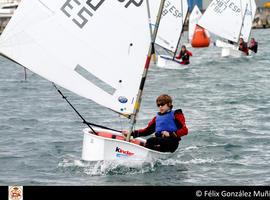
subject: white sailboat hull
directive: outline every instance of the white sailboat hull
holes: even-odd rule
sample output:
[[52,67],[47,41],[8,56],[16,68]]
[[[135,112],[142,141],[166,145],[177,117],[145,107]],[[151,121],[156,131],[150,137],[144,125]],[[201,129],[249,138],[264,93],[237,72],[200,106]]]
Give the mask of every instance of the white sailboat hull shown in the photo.
[[[88,128],[83,130],[84,134],[82,153],[82,160],[89,161],[99,161],[103,160],[108,161],[118,160],[139,161],[145,161],[150,162],[157,159],[165,159],[172,156],[175,153],[160,152],[152,150],[140,145],[115,138],[115,139],[107,137],[96,135]],[[118,137],[122,137],[122,134],[117,132],[99,128],[94,128],[95,132],[101,132],[105,133],[109,135],[113,135]],[[145,140],[141,138],[136,138],[137,142],[140,140],[141,142],[145,142]]]
[[222,48],[221,53],[221,57],[232,57],[239,58],[244,56],[245,58],[246,56],[246,54],[241,51],[237,50],[239,49],[233,48]]
[[181,61],[172,58],[171,56],[167,55],[158,55],[157,57],[157,61],[156,66],[160,68],[175,69],[184,69],[188,67],[188,65],[184,65],[179,62]]
[[216,46],[221,48],[221,57],[230,57],[239,58],[247,55],[243,52],[238,50],[238,46],[224,42],[220,40],[216,40],[215,44]]

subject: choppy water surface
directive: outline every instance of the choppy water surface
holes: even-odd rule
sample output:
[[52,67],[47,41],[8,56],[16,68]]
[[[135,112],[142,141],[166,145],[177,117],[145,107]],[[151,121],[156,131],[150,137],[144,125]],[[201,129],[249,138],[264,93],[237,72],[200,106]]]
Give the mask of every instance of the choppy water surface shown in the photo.
[[[257,55],[251,58],[225,59],[219,57],[220,49],[213,47],[206,49],[191,49],[194,55],[191,59],[191,65],[185,69],[163,69],[151,66],[145,88],[143,100],[137,123],[137,128],[144,127],[156,112],[155,99],[160,93],[169,93],[174,99],[174,107],[183,109],[189,129],[189,135],[183,138],[175,157],[163,161],[141,164],[100,162],[90,163],[81,161],[81,152],[84,126],[78,117],[59,95],[50,82],[28,71],[28,80],[24,82],[24,72],[21,67],[0,56],[0,185],[7,185],[17,184],[22,185],[269,185],[270,181],[270,144],[270,47],[269,30],[253,30],[253,35],[259,42],[259,51]],[[92,102],[75,95],[63,89],[68,98],[87,120],[96,123],[119,129],[125,129],[129,125],[125,119],[121,119],[114,113]]]

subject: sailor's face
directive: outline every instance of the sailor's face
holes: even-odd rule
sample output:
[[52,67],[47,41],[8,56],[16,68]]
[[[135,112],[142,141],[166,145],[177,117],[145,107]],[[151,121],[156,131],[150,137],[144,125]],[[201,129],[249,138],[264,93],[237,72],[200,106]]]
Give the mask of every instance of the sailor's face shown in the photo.
[[169,108],[168,104],[160,104],[156,105],[158,106],[160,113],[164,113],[168,111],[169,109],[170,111],[170,106]]

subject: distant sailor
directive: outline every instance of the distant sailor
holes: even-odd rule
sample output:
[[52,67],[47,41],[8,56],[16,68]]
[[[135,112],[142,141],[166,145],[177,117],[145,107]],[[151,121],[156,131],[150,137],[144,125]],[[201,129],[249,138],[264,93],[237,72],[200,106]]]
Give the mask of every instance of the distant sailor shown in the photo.
[[247,43],[242,39],[244,38],[240,38],[239,41],[239,50],[242,51],[247,55],[249,55],[248,50],[248,48]]
[[251,40],[248,48],[252,51],[256,53],[257,53],[258,48],[258,44],[253,37],[252,39],[251,37]]
[[187,65],[190,63],[189,59],[192,54],[191,52],[187,50],[185,45],[182,45],[181,50],[178,56],[176,56],[176,59],[182,59],[182,62],[181,60],[180,64]]
[[[164,94],[159,96],[156,100],[157,107],[159,108],[159,111],[155,117],[149,122],[147,127],[143,129],[133,131],[131,135],[135,138],[137,137],[146,136],[155,133],[155,136],[148,138],[144,147],[158,151],[165,152],[173,152],[177,149],[182,136],[188,135],[188,129],[185,123],[185,118],[183,114],[181,109],[172,110],[173,105],[172,104],[172,99],[168,94]],[[121,132],[126,136],[129,133],[126,131]]]

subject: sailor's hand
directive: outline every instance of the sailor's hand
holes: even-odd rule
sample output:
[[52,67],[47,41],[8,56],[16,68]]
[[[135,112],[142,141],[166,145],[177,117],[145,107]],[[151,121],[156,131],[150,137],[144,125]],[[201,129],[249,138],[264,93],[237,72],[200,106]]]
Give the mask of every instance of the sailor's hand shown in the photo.
[[162,137],[170,137],[170,133],[166,131],[162,131],[162,133],[161,131]]
[[128,131],[124,130],[123,129],[122,133],[125,138],[126,138],[129,133]]

